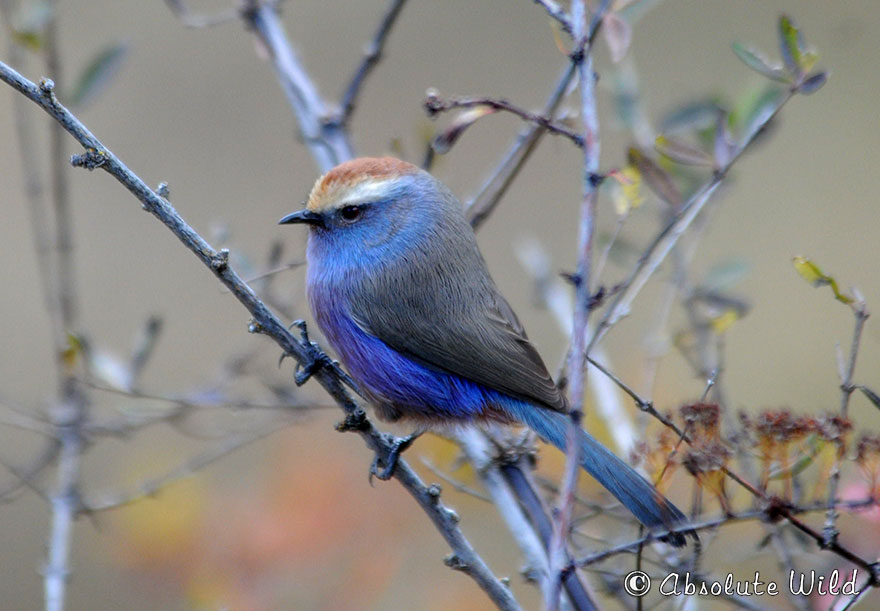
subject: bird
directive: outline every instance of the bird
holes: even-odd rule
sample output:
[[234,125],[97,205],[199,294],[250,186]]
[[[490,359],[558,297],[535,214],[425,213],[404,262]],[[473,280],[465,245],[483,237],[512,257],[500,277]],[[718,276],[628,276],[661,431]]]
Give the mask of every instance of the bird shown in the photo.
[[[565,451],[571,419],[565,393],[557,386],[514,312],[493,281],[460,201],[442,182],[413,164],[391,157],[375,158],[363,157],[341,163],[316,180],[303,209],[284,216],[278,223],[308,225],[306,291],[314,320],[360,390],[374,406],[379,420],[413,423],[423,431],[486,422],[526,425],[545,441]],[[688,518],[629,465],[578,426],[580,465],[612,494],[648,529],[671,531],[663,539],[677,547],[686,544],[681,531]]]

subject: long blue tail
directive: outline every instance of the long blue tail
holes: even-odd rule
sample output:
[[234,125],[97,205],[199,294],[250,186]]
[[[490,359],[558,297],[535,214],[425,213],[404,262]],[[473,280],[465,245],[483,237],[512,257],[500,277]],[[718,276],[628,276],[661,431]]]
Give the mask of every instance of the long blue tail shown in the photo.
[[[684,526],[688,521],[684,514],[632,468],[581,428],[580,434],[582,467],[634,514],[637,519],[650,529],[660,529],[664,530]],[[519,401],[512,401],[504,406],[511,416],[530,427],[544,440],[565,451],[570,418],[565,414]],[[663,539],[674,546],[683,546],[685,542],[684,534],[674,533]]]

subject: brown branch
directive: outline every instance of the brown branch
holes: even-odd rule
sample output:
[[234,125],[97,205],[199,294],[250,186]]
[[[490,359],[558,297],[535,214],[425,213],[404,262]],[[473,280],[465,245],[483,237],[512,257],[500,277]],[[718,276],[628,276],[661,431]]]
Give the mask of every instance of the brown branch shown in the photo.
[[551,117],[543,114],[536,114],[525,110],[503,99],[483,96],[442,98],[437,94],[432,92],[427,96],[424,105],[430,117],[441,113],[462,108],[470,108],[482,106],[512,114],[526,121],[542,128],[551,134],[564,136],[574,143],[578,148],[584,149],[584,138],[567,127],[554,121]]

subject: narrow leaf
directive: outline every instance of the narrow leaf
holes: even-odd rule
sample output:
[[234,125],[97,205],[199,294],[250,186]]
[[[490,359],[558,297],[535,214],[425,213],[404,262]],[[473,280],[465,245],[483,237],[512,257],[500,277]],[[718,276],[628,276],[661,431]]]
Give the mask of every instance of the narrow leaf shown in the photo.
[[822,272],[820,268],[813,262],[807,258],[798,256],[793,258],[793,264],[797,272],[807,281],[816,287],[829,285],[836,299],[845,304],[850,304],[854,302],[854,298],[841,292],[837,283],[833,277]]
[[612,196],[615,212],[620,216],[624,216],[630,213],[634,209],[639,207],[644,199],[641,193],[642,176],[636,165],[627,165],[621,170],[616,170],[608,173],[608,177],[614,179],[610,183],[612,190]]
[[827,81],[827,73],[824,71],[819,71],[805,79],[798,88],[798,92],[805,95],[809,95],[819,90]]
[[750,270],[750,266],[747,261],[741,259],[725,261],[713,266],[706,274],[704,279],[700,285],[700,288],[707,293],[716,292],[730,287],[736,284],[748,274]]
[[656,138],[655,143],[656,150],[661,154],[679,163],[690,165],[711,167],[713,163],[711,156],[706,152],[676,139],[661,135]]
[[645,182],[661,199],[674,208],[678,208],[682,202],[682,195],[667,172],[661,168],[652,160],[638,149],[633,147],[628,150],[628,162],[638,168]]
[[713,147],[714,159],[716,168],[722,168],[728,165],[736,148],[728,128],[728,114],[723,112],[718,114],[714,136]]
[[608,12],[603,19],[603,32],[605,40],[609,48],[611,59],[614,64],[619,63],[625,56],[631,44],[632,38],[632,25],[615,12]]
[[780,49],[786,67],[790,74],[797,77],[802,73],[801,64],[801,52],[800,33],[793,21],[786,15],[781,15],[779,23]]
[[751,69],[775,81],[786,83],[790,83],[791,79],[781,67],[773,65],[756,50],[737,42],[733,43],[733,51],[738,58],[747,66]]
[[446,154],[466,130],[478,120],[483,117],[492,114],[497,110],[487,106],[478,106],[460,113],[443,132],[439,133],[433,140],[431,145],[435,152],[439,154]]
[[84,107],[94,100],[97,96],[111,81],[114,76],[118,73],[127,52],[127,45],[120,43],[114,43],[106,47],[96,54],[77,79],[68,99],[72,106]]

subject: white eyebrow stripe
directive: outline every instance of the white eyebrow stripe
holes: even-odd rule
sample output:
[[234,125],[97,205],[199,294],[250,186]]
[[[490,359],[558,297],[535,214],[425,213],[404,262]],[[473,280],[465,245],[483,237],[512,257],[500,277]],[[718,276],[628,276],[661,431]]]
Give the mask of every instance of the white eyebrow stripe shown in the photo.
[[391,180],[369,180],[358,183],[349,190],[344,199],[346,204],[351,203],[365,202],[374,199],[383,197],[388,195]]

